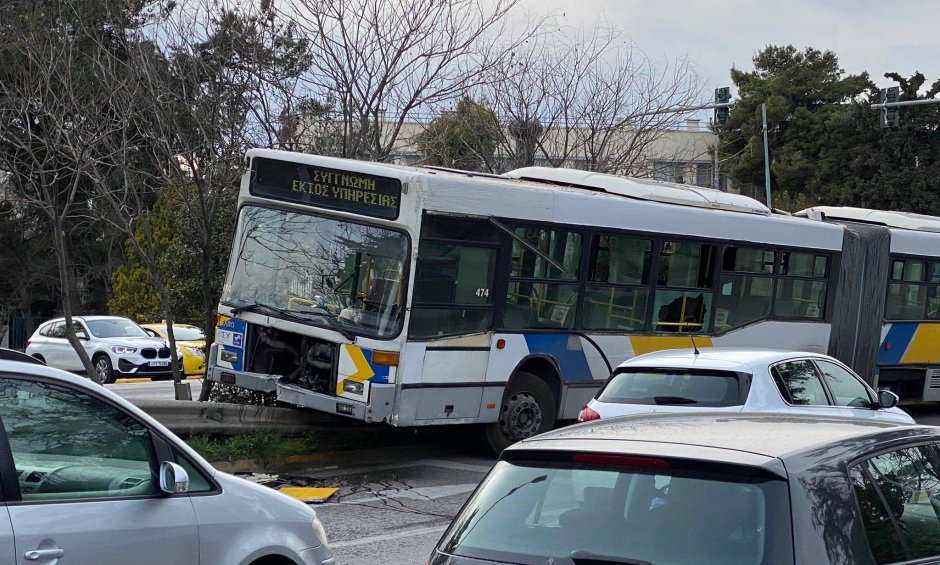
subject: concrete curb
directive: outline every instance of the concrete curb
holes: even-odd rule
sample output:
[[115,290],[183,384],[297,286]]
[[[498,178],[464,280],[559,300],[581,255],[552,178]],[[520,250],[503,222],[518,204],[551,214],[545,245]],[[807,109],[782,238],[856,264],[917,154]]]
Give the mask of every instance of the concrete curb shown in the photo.
[[221,435],[237,435],[260,429],[288,435],[299,434],[318,428],[344,423],[333,416],[311,411],[286,408],[179,400],[136,399],[133,403],[175,433],[186,435],[200,434]]

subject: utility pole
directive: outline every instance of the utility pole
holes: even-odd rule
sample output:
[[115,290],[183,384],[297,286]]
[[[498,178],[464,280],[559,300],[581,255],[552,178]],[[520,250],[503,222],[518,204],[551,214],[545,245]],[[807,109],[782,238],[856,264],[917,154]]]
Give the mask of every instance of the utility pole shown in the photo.
[[770,179],[769,148],[768,141],[766,107],[766,101],[760,105],[761,107],[764,153],[764,171],[765,181],[766,203],[767,207],[772,210],[771,190]]

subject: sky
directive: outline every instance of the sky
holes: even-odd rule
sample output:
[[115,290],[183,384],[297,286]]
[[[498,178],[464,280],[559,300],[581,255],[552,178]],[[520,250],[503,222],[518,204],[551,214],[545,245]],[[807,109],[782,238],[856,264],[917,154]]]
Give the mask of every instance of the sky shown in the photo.
[[897,72],[906,77],[920,70],[926,77],[928,86],[940,77],[940,0],[580,0],[522,0],[522,8],[533,14],[554,11],[570,26],[592,28],[600,17],[630,36],[637,47],[654,61],[671,61],[684,56],[695,62],[706,93],[719,86],[731,86],[729,71],[731,67],[751,71],[753,55],[767,45],[793,45],[800,50],[808,47],[835,52],[843,69],[851,74],[867,71],[879,87],[892,86],[894,82],[883,77],[885,72]]

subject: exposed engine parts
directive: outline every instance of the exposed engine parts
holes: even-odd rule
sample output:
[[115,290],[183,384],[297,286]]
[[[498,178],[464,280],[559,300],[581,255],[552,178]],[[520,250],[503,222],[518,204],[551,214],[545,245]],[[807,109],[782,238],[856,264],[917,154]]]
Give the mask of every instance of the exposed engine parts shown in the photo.
[[248,371],[279,375],[283,383],[295,384],[315,392],[325,394],[335,394],[335,377],[336,345],[309,337],[285,332],[272,328],[256,326],[250,326],[249,339],[254,342],[248,361]]

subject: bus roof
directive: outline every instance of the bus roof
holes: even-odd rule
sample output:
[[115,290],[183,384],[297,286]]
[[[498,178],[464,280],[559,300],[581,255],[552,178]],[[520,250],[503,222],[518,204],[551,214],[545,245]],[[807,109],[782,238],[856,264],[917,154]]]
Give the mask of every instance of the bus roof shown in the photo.
[[433,213],[503,218],[510,216],[522,220],[681,235],[837,251],[841,250],[843,226],[773,213],[761,203],[747,197],[699,187],[574,170],[533,167],[515,170],[505,175],[481,174],[433,168],[421,168],[266,149],[250,149],[247,158],[261,157],[368,174],[398,178],[405,182],[414,181],[426,186],[422,207]]
[[814,212],[821,213],[823,219],[830,219],[879,225],[887,227],[917,231],[940,233],[940,217],[905,212],[876,210],[872,209],[849,207],[817,206],[800,211],[796,215],[804,217],[811,217]]
[[715,189],[653,180],[624,177],[579,170],[541,167],[525,167],[508,172],[504,176],[523,180],[595,190],[628,197],[665,203],[768,215],[772,212],[763,203],[743,195],[723,192]]

